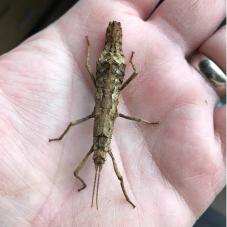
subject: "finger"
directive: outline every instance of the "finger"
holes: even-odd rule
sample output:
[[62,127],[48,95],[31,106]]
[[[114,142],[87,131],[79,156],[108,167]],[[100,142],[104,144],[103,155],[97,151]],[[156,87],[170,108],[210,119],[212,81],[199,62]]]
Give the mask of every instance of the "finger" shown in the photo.
[[223,153],[224,152],[226,151],[226,105],[220,108],[217,108],[214,113],[214,126],[216,130],[216,131],[220,137],[222,146]]
[[[226,87],[225,85],[226,77],[224,73],[225,69],[226,54],[225,51],[226,47],[225,38],[225,27],[222,27],[203,44],[198,51],[199,52],[203,54],[194,54],[190,60],[192,65],[198,69],[205,77],[207,77],[220,97],[222,97],[226,95]],[[207,62],[206,64],[211,63],[205,67],[200,66]]]
[[126,2],[136,8],[139,13],[140,17],[144,19],[148,18],[151,14],[152,10],[153,11],[160,1],[161,0],[139,0],[141,1],[135,0],[126,0],[128,1],[123,0],[119,1],[125,4],[125,2]]
[[[151,14],[151,13],[155,8],[161,0],[120,0],[116,1],[116,0],[107,1],[99,0],[95,1],[91,0],[87,0],[83,2],[86,8],[93,6],[97,6],[97,10],[94,12],[96,13],[100,11],[100,9],[102,9],[111,12],[122,12],[130,15],[135,13],[139,15],[142,19],[144,19],[148,18]],[[104,12],[101,13],[104,14]]]
[[160,6],[154,13],[149,20],[157,27],[173,42],[178,44],[183,50],[185,54],[188,54],[195,49],[215,31],[218,27],[225,16],[225,1],[221,0],[184,0],[186,1],[178,0],[166,0]]
[[225,74],[219,66],[209,58],[203,54],[197,53],[190,57],[189,59],[190,63],[200,74],[206,78],[221,98],[222,97],[226,95],[226,76]]
[[212,36],[200,47],[199,52],[203,53],[206,56],[210,58],[225,72],[226,72],[226,26],[224,26],[220,29]]

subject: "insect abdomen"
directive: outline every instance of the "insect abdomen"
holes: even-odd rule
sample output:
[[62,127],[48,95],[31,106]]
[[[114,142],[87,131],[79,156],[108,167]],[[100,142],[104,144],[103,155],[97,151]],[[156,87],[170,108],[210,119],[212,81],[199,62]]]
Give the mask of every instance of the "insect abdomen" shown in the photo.
[[106,136],[107,138],[111,138],[112,136],[114,124],[115,119],[117,115],[117,109],[118,99],[119,93],[113,92],[99,88],[97,89],[96,98],[95,114],[94,129],[94,136],[96,137],[102,135],[102,136]]

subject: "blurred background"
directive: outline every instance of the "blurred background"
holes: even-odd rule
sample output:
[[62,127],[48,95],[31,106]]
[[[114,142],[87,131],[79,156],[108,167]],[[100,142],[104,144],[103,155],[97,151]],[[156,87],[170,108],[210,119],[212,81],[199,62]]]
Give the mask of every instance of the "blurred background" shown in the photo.
[[[77,0],[0,0],[0,55],[1,55],[15,47],[25,39],[40,30],[44,28],[51,23],[57,19],[63,14],[77,2]],[[195,225],[194,227],[226,227],[226,193],[224,189],[219,195],[216,199],[212,205],[203,215]],[[224,20],[222,24],[226,24]],[[162,0],[160,4],[163,2]]]
[[77,2],[76,0],[0,0],[0,55],[6,52],[14,47],[31,35],[35,33],[48,25],[52,22],[57,19]]

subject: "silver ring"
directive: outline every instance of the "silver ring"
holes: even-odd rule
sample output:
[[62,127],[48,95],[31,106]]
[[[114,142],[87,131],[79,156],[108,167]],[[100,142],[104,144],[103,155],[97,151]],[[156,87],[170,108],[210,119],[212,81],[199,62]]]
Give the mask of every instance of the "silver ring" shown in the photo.
[[191,65],[200,73],[208,79],[215,88],[220,89],[225,89],[226,85],[226,76],[224,72],[219,68],[219,66],[210,59],[207,57],[201,54],[195,54],[190,60]]

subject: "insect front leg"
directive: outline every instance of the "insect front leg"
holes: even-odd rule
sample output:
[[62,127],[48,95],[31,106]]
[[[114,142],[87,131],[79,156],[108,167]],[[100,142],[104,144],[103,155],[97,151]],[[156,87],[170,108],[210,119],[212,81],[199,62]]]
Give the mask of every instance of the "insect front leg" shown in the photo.
[[153,125],[158,124],[160,123],[158,122],[149,122],[145,120],[138,118],[129,116],[119,113],[118,116],[119,117],[129,120],[136,121],[136,122],[140,122],[148,124],[155,124]]
[[133,72],[129,78],[124,82],[121,88],[122,91],[138,74],[135,67],[134,63],[132,61],[134,54],[133,50],[130,58],[130,61],[129,61],[132,67],[133,71]]
[[86,36],[87,46],[87,56],[86,63],[86,67],[91,79],[92,79],[93,83],[95,86],[96,88],[96,80],[93,73],[92,72],[91,67],[89,61],[90,63],[90,43],[88,37],[89,36]]
[[62,134],[57,138],[49,139],[49,142],[62,140],[63,138],[72,126],[74,126],[86,121],[89,119],[94,117],[94,113],[91,114],[83,118],[69,123],[68,125]]
[[113,165],[115,173],[120,182],[123,193],[127,202],[129,202],[133,207],[134,208],[136,207],[131,201],[129,198],[125,189],[123,178],[119,170],[115,159],[111,151],[108,151],[109,154],[112,160]]
[[83,179],[79,176],[78,175],[81,169],[82,169],[86,162],[89,156],[92,154],[93,150],[93,145],[92,147],[89,151],[81,161],[77,167],[74,172],[74,176],[82,183],[82,187],[77,190],[80,191],[84,189],[85,187],[86,189],[86,184]]

